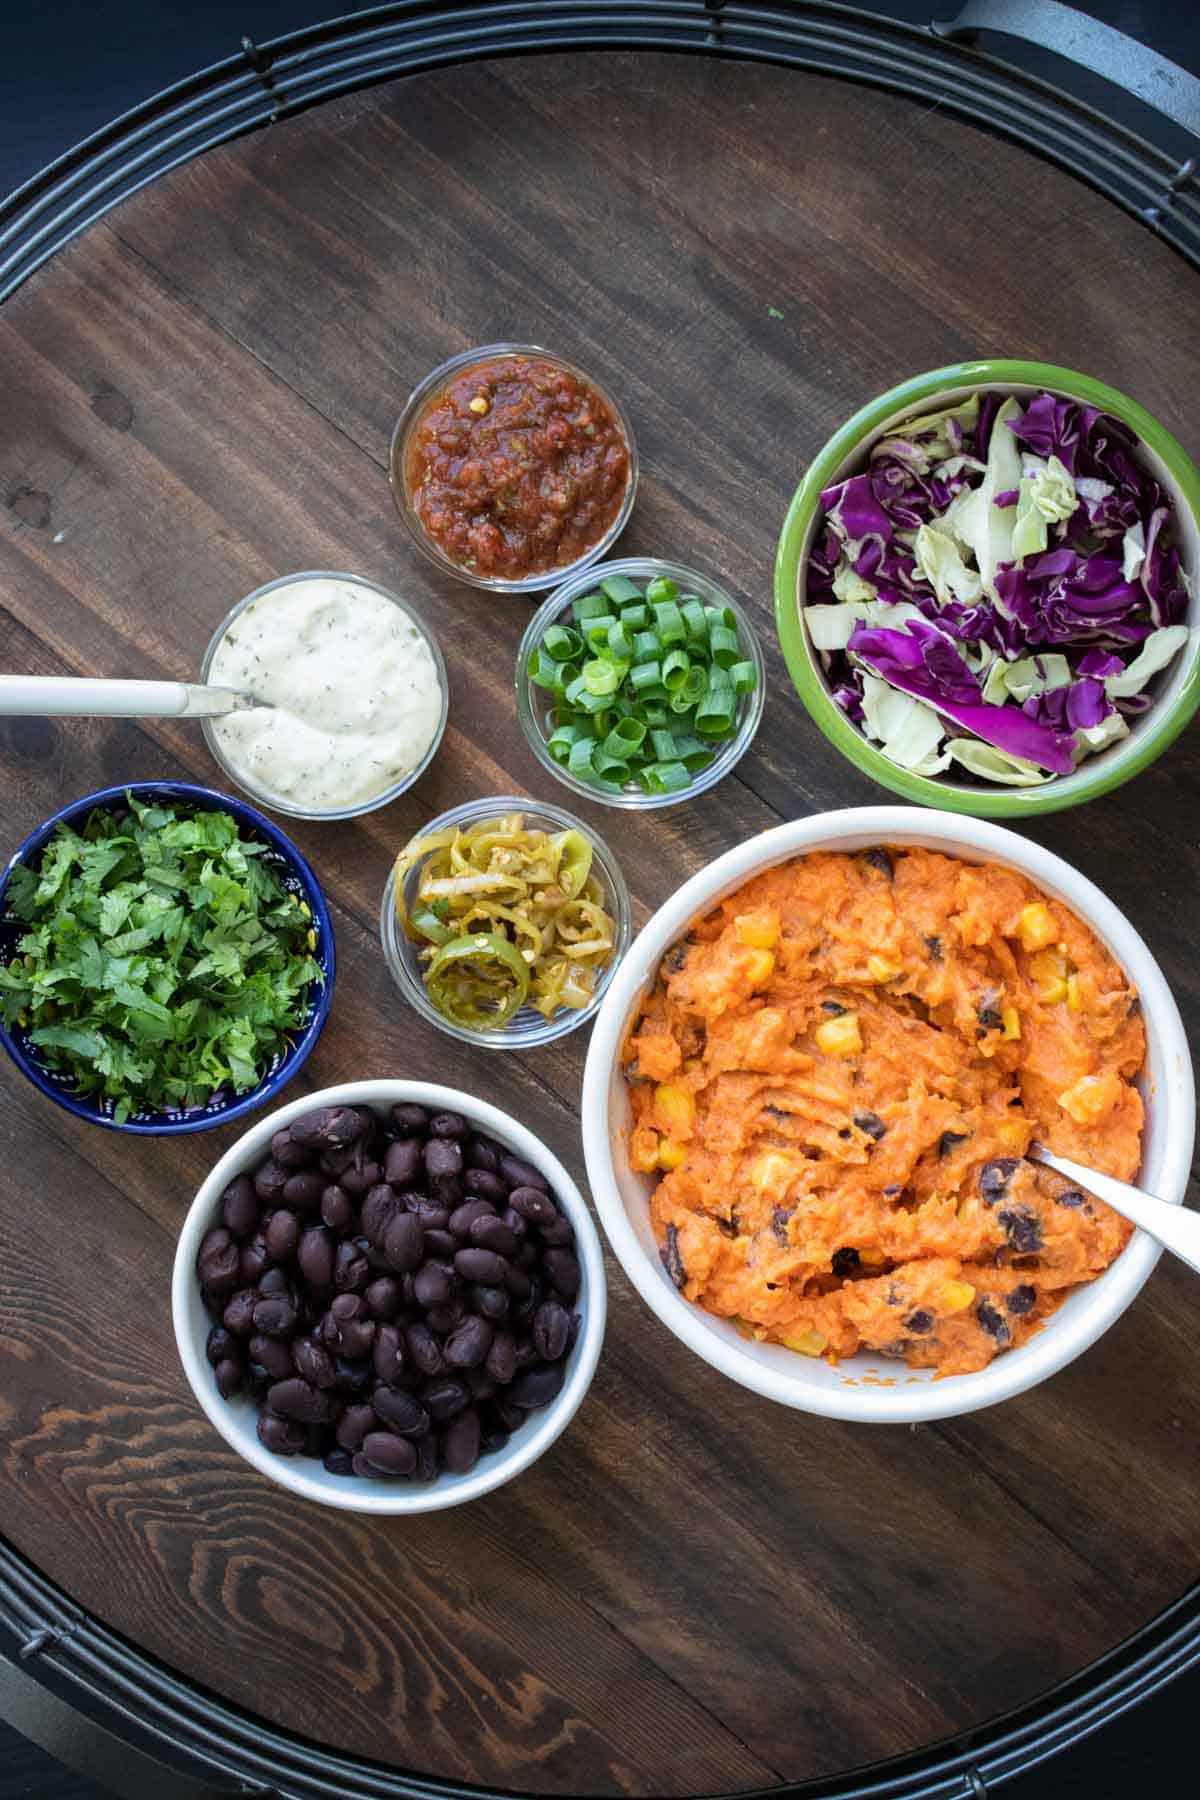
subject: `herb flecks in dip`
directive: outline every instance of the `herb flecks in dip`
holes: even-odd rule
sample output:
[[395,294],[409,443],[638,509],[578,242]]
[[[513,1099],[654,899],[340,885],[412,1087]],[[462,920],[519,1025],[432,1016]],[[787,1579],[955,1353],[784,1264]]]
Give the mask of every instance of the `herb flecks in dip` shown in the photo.
[[625,434],[599,392],[555,362],[514,354],[489,359],[455,375],[435,397],[413,431],[403,476],[409,501],[427,536],[450,561],[480,575],[512,580],[571,565],[601,540],[620,512],[629,477],[630,459]]
[[206,677],[211,684],[248,692],[268,704],[214,720],[213,734],[234,772],[253,790],[310,813],[336,812],[363,805],[395,786],[423,761],[439,729],[444,696],[439,671],[426,636],[401,607],[366,583],[327,577],[302,578],[264,592],[233,619],[215,651]]
[[1022,1158],[1033,1139],[1119,1178],[1132,1180],[1139,1166],[1143,1105],[1132,1081],[1144,1062],[1145,1036],[1134,993],[1108,952],[1074,915],[1013,870],[883,845],[856,855],[815,853],[759,875],[702,920],[665,957],[625,1048],[634,1119],[630,1156],[639,1171],[661,1173],[651,1210],[665,1268],[686,1296],[756,1337],[836,1361],[862,1349],[951,1375],[983,1368],[998,1352],[1027,1340],[1073,1286],[1096,1278],[1125,1247],[1131,1227],[1097,1201]]

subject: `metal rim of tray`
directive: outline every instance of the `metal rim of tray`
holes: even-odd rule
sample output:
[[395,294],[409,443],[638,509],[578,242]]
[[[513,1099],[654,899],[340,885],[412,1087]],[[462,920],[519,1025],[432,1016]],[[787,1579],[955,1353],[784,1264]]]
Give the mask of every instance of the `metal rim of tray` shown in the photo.
[[[261,48],[245,39],[239,53],[163,91],[74,148],[0,204],[0,301],[73,237],[139,187],[205,150],[327,99],[402,75],[481,58],[555,50],[676,50],[768,61],[876,86],[931,102],[1024,145],[1105,193],[1200,268],[1200,188],[1194,163],[1114,122],[1093,106],[1025,71],[924,29],[818,1],[753,5],[726,0],[544,0],[472,5],[410,0],[294,32]],[[76,1759],[113,1780],[115,1746],[123,1791],[156,1800],[203,1800],[225,1793],[293,1800],[453,1800],[494,1792],[350,1758],[273,1727],[181,1678],[91,1616],[0,1539],[0,1710],[35,1739],[66,1718]],[[1010,1714],[940,1744],[846,1775],[767,1790],[773,1800],[985,1800],[994,1786],[1077,1742],[1200,1661],[1199,1583],[1134,1635],[1073,1678]]]

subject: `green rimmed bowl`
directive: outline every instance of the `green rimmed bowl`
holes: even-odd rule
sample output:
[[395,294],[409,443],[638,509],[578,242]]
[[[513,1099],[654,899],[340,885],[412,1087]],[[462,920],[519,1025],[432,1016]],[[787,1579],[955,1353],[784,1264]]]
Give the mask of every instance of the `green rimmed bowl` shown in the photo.
[[[1200,469],[1174,437],[1136,401],[1085,374],[1041,362],[990,359],[957,364],[921,374],[888,390],[853,416],[829,439],[806,473],[790,504],[778,545],[774,579],[777,628],[784,656],[800,698],[824,735],[849,760],[883,786],[913,802],[981,816],[1011,818],[1045,814],[1095,798],[1121,785],[1153,762],[1182,731],[1200,704]],[[871,445],[912,415],[955,403],[976,391],[999,390],[1024,398],[1044,390],[1092,405],[1122,421],[1138,438],[1140,459],[1172,495],[1180,552],[1193,589],[1187,618],[1192,638],[1160,678],[1151,709],[1129,721],[1130,735],[1089,758],[1072,774],[1054,777],[1038,788],[994,788],[961,780],[916,775],[891,762],[834,703],[818,653],[811,646],[802,619],[808,557],[821,513],[820,492],[860,469]]]

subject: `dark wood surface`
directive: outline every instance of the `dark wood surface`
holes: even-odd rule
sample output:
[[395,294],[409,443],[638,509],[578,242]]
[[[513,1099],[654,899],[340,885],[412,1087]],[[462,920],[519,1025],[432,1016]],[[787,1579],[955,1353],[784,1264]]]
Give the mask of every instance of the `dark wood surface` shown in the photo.
[[[756,748],[715,794],[646,819],[582,807],[621,857],[641,919],[706,858],[779,818],[882,797],[823,743],[792,693],[770,627],[771,561],[784,508],[806,461],[854,406],[904,375],[970,354],[1032,354],[1095,372],[1141,400],[1196,451],[1196,278],[1171,252],[1097,196],[1021,151],[904,101],[776,69],[682,58],[593,54],[478,65],[389,85],[214,153],[128,202],[35,278],[0,313],[0,666],[14,671],[188,676],[229,603],[263,579],[300,567],[350,568],[402,589],[436,623],[450,668],[451,724],[432,771],[393,807],[350,825],[296,827],[333,905],[341,967],[331,1022],[300,1081],[430,1072],[517,1111],[582,1175],[576,1121],[585,1037],[527,1057],[465,1052],[415,1017],[389,983],[376,943],[377,902],[393,852],[430,815],[477,794],[524,789],[559,799],[522,742],[511,702],[511,668],[527,605],[483,596],[434,573],[410,548],[386,488],[386,439],[408,388],[447,353],[504,336],[540,340],[597,369],[628,403],[644,460],[639,504],[621,549],[682,557],[724,578],[753,608],[769,651],[769,704]],[[175,1232],[197,1183],[235,1130],[151,1144],[76,1125],[6,1069],[0,1124],[0,1529],[77,1599],[168,1663],[278,1724],[418,1772],[555,1793],[735,1791],[842,1770],[969,1728],[1077,1671],[1175,1599],[1195,1575],[1195,1289],[1167,1265],[1100,1346],[1034,1394],[946,1426],[868,1430],[787,1413],[723,1380],[656,1325],[612,1261],[609,1337],[592,1392],[565,1438],[525,1477],[477,1506],[404,1523],[356,1521],[290,1499],[232,1457],[192,1403],[172,1346],[167,1287]],[[1031,829],[1105,886],[1147,937],[1195,1024],[1196,740],[1116,795]],[[219,784],[197,730],[157,723],[0,723],[5,845],[70,798],[121,779],[180,774]]]

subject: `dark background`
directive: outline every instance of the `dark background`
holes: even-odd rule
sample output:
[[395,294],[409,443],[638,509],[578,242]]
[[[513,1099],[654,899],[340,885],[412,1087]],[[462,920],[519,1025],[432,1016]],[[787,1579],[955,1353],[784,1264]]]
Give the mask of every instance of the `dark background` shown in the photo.
[[[74,144],[160,89],[236,52],[244,33],[259,42],[338,15],[337,0],[131,0],[45,0],[34,8],[0,0],[4,29],[0,85],[0,199]],[[1110,1800],[1140,1792],[1165,1800],[1197,1792],[1196,1757],[1200,1744],[1200,1673],[1195,1670],[1076,1748],[1002,1789],[1013,1800]],[[1093,0],[1086,12],[1146,42],[1193,72],[1200,72],[1200,0]],[[0,1723],[0,1800],[108,1800],[108,1790],[69,1771]],[[954,15],[956,0],[873,0],[869,10],[918,23]],[[1146,116],[1137,105],[1122,108],[1106,85],[1072,78],[1073,89],[1144,130]],[[1026,65],[1052,76],[1054,65],[1043,58],[1027,58]]]

